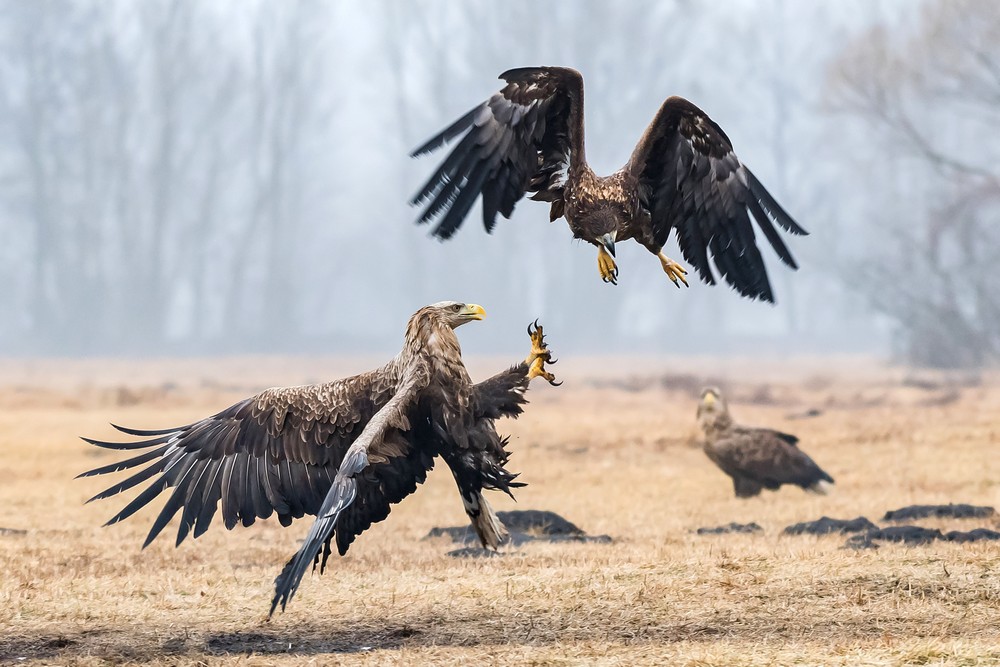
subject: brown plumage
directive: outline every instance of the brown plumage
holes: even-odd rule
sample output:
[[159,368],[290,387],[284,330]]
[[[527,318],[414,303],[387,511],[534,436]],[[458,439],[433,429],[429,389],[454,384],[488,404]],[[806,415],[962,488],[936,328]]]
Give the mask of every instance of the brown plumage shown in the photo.
[[565,217],[574,236],[597,246],[600,273],[606,282],[617,282],[617,266],[613,260],[615,242],[634,239],[658,257],[665,272],[679,286],[687,272],[661,251],[674,229],[683,255],[707,284],[716,283],[708,256],[721,276],[743,296],[773,302],[774,297],[756,241],[751,216],[785,265],[798,267],[771,221],[794,234],[806,234],[734,154],[731,143],[721,128],[694,104],[675,96],[665,101],[637,145],[627,165],[609,177],[598,177],[587,164],[584,150],[583,80],[576,70],[554,67],[533,67],[508,70],[500,76],[508,85],[413,152],[413,156],[428,153],[461,136],[455,147],[413,199],[412,204],[427,203],[419,222],[437,221],[433,234],[447,240],[459,227],[480,194],[486,231],[494,229],[497,214],[509,219],[517,201],[530,191],[532,199],[551,202],[550,220]]
[[697,413],[699,425],[705,435],[704,450],[708,457],[733,480],[735,494],[739,497],[750,497],[758,495],[763,487],[775,491],[785,484],[792,484],[814,493],[825,493],[824,483],[834,483],[833,478],[815,464],[813,460],[798,448],[797,436],[770,429],[745,427],[735,424],[730,416],[725,399],[717,388],[703,390]]
[[168,488],[174,488],[142,546],[148,545],[177,513],[181,513],[176,542],[178,546],[191,531],[196,538],[207,530],[221,502],[222,519],[229,530],[240,522],[246,527],[275,513],[284,527],[307,514],[317,516],[303,544],[278,577],[271,612],[291,600],[305,571],[318,561],[322,572],[334,541],[341,556],[358,534],[387,517],[391,506],[416,490],[439,455],[454,473],[465,509],[484,546],[497,548],[507,533],[482,494],[483,489],[509,490],[520,485],[504,467],[509,455],[493,424],[497,418],[520,415],[529,380],[539,375],[554,383],[544,364],[551,361],[540,327],[529,328],[533,349],[524,361],[476,385],[470,381],[454,329],[485,314],[479,305],[445,301],[421,309],[410,318],[402,351],[383,368],[324,384],[268,389],[207,418],[182,427],[144,431],[115,426],[122,432],[148,439],[129,443],[113,443],[84,439],[100,447],[123,450],[153,449],[132,458],[88,471],[82,477],[151,465],[90,499],[103,499],[152,479],[151,483],[105,525],[126,519]]

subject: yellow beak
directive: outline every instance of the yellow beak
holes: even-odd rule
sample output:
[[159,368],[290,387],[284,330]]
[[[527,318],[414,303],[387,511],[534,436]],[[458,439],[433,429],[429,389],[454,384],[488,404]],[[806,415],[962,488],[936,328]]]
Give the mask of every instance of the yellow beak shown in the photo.
[[466,304],[462,314],[470,319],[481,320],[485,318],[486,312],[484,308],[477,304]]
[[703,404],[707,406],[713,406],[716,401],[716,397],[713,392],[709,392],[705,394],[703,400]]

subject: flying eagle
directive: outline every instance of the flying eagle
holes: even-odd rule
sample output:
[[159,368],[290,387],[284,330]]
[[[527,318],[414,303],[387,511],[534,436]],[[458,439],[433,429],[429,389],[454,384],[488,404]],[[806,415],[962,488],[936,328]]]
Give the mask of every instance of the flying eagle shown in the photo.
[[785,484],[792,484],[814,493],[825,493],[824,483],[834,483],[833,477],[818,467],[812,459],[798,448],[797,436],[770,429],[745,427],[733,423],[726,402],[718,388],[708,388],[703,391],[697,413],[699,425],[705,435],[704,452],[724,472],[732,478],[736,497],[750,497],[758,495],[763,487],[775,491]]
[[168,487],[174,487],[142,546],[150,544],[176,514],[182,513],[175,543],[179,545],[191,531],[196,538],[207,530],[221,501],[223,522],[228,530],[240,522],[246,527],[275,513],[283,527],[306,514],[317,516],[302,546],[277,578],[270,613],[291,599],[308,567],[318,562],[322,573],[334,543],[342,556],[358,534],[387,517],[391,506],[415,491],[439,455],[452,470],[467,514],[484,547],[498,548],[507,532],[483,495],[483,489],[509,490],[522,485],[504,467],[508,459],[507,440],[497,434],[493,422],[502,416],[518,417],[526,400],[523,395],[531,379],[540,376],[556,385],[544,363],[553,363],[540,326],[528,327],[533,348],[524,361],[478,384],[471,383],[454,329],[469,321],[483,319],[485,312],[479,305],[445,301],[420,309],[409,319],[402,351],[385,366],[360,375],[322,384],[268,389],[212,416],[185,426],[156,430],[139,430],[115,426],[120,432],[148,439],[129,443],[111,443],[84,438],[98,447],[122,450],[150,449],[136,457],[84,472],[81,477],[112,473],[152,462],[148,467],[91,498],[104,499],[152,479],[151,484],[104,525],[120,522],[151,502]]
[[480,194],[486,232],[492,232],[498,214],[509,219],[516,203],[529,191],[533,200],[551,202],[550,221],[565,216],[574,237],[597,246],[599,271],[604,281],[617,284],[618,269],[614,259],[616,242],[634,239],[659,258],[662,268],[676,285],[687,284],[685,268],[662,253],[671,231],[675,230],[682,254],[707,284],[716,284],[708,256],[724,279],[744,297],[775,301],[751,222],[751,215],[781,260],[794,270],[798,267],[771,220],[792,234],[806,234],[734,154],[732,144],[722,129],[694,104],[677,96],[665,100],[624,167],[609,177],[598,177],[587,164],[584,151],[583,80],[579,72],[569,68],[533,67],[508,70],[499,76],[508,85],[411,153],[413,157],[428,153],[461,136],[456,146],[414,197],[411,204],[427,203],[418,222],[437,220],[433,235],[448,240],[462,223]]

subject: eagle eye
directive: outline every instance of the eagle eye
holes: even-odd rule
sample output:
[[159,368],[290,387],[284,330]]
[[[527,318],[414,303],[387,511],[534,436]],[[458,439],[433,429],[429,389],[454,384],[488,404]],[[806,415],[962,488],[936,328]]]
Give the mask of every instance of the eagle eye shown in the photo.
[[461,304],[455,304],[452,306],[452,310],[455,312],[459,312],[462,308]]

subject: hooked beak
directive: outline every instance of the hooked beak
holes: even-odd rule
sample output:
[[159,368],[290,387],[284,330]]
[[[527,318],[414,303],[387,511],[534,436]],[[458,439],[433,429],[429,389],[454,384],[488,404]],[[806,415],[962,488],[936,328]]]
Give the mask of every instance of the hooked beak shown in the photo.
[[477,304],[466,304],[461,313],[465,318],[472,320],[481,320],[485,318],[486,312],[484,308]]
[[613,231],[602,236],[598,239],[600,243],[610,254],[613,258],[615,255],[615,234]]
[[708,391],[704,396],[702,400],[703,404],[707,407],[712,407],[716,402],[717,398],[714,392]]

